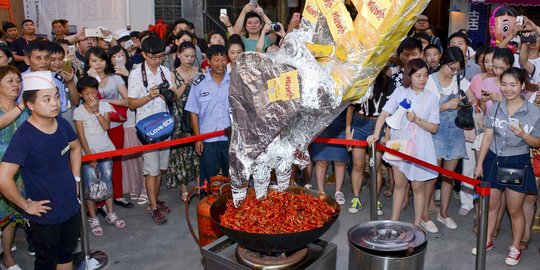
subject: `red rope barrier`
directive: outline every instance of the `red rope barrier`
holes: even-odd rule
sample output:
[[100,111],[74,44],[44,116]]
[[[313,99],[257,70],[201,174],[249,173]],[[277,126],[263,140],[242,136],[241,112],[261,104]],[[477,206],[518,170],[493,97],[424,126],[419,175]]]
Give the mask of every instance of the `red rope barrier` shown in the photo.
[[167,141],[151,144],[133,147],[110,151],[92,154],[86,155],[82,157],[82,161],[84,162],[107,158],[126,155],[147,151],[163,148],[200,141],[211,138],[225,135],[225,130],[221,130],[217,131],[198,135]]
[[337,145],[354,146],[360,146],[365,147],[367,146],[367,142],[366,141],[356,140],[336,139],[337,138],[317,138],[312,142],[331,144]]
[[479,180],[464,176],[455,172],[445,169],[424,161],[407,155],[395,150],[380,144],[377,144],[376,147],[382,151],[391,153],[393,155],[403,158],[403,159],[417,164],[442,174],[450,177],[459,181],[465,182],[474,186],[479,185],[481,181]]
[[[122,149],[87,155],[83,156],[82,161],[85,162],[101,159],[132,154],[147,151],[200,141],[206,139],[225,135],[225,131],[223,130],[212,132],[183,138],[162,142],[146,145]],[[419,159],[409,156],[398,151],[387,147],[383,145],[377,144],[376,147],[384,152],[388,152],[403,159],[417,164],[457,180],[476,186],[476,191],[483,196],[489,196],[490,192],[490,188],[483,188],[478,185],[482,182],[479,180],[470,178],[457,173],[434,165]],[[317,138],[312,142],[331,144],[335,145],[354,146],[367,147],[367,142],[359,140],[351,140],[331,138]]]

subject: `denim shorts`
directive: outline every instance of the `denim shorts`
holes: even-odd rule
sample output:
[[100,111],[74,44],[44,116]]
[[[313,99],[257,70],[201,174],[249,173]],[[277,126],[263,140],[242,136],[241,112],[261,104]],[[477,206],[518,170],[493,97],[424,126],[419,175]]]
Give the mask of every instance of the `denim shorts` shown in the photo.
[[530,155],[528,154],[514,156],[502,157],[498,157],[499,164],[505,164],[505,167],[520,168],[525,167],[524,182],[522,186],[502,185],[497,182],[497,162],[496,155],[490,150],[489,150],[484,161],[483,166],[483,171],[484,175],[483,180],[490,183],[490,188],[498,189],[502,191],[506,188],[520,193],[533,194],[537,194],[538,192],[536,185],[535,179],[530,160]]
[[[328,161],[347,162],[348,158],[348,151],[346,147],[342,145],[335,145],[320,143],[312,143],[311,146],[310,154],[313,161],[323,160]],[[343,113],[335,119],[319,136],[323,138],[334,138],[345,139],[345,114]]]
[[[357,113],[355,113],[352,120],[352,129],[354,132],[353,139],[358,140],[366,140],[368,136],[372,135],[374,132],[377,120],[378,119],[371,119],[361,115]],[[384,125],[382,129],[379,137],[381,138],[385,136],[386,125]]]

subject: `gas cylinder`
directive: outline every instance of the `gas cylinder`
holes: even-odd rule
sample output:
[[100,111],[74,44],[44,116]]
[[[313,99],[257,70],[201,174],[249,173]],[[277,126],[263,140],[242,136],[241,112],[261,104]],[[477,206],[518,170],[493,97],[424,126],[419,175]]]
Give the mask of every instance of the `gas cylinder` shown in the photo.
[[210,213],[210,209],[212,205],[220,196],[220,190],[223,192],[222,188],[224,184],[229,182],[228,177],[220,176],[215,176],[210,179],[210,183],[205,183],[201,189],[204,189],[208,194],[208,196],[204,197],[199,203],[197,207],[197,214],[198,230],[199,240],[200,246],[204,246],[212,242],[220,237],[224,235],[219,228],[211,218]]

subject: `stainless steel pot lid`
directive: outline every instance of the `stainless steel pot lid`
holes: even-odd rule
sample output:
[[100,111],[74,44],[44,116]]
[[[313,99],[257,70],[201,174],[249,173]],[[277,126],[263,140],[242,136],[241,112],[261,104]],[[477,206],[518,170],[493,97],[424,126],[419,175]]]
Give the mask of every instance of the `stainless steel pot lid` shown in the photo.
[[412,224],[398,221],[370,221],[353,226],[348,232],[349,241],[358,247],[376,251],[401,251],[409,249],[415,249],[423,244],[428,240],[425,232]]

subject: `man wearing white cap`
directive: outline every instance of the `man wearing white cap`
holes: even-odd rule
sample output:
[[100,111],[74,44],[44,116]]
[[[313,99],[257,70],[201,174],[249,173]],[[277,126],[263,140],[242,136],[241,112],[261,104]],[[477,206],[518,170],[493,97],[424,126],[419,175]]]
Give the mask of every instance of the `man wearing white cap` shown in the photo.
[[[24,217],[28,219],[29,232],[36,250],[34,269],[52,269],[63,270],[72,269],[72,254],[76,246],[80,225],[80,205],[77,199],[78,182],[80,181],[81,158],[81,147],[76,134],[67,121],[59,116],[60,104],[58,90],[53,81],[53,74],[49,71],[40,71],[24,74],[23,97],[27,107],[33,114],[22,124],[13,136],[0,165],[0,190],[3,196],[12,202],[24,211]],[[24,182],[27,198],[23,198],[15,185],[14,176],[19,170]]]

